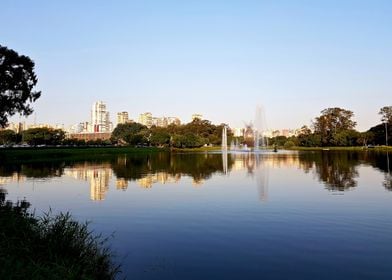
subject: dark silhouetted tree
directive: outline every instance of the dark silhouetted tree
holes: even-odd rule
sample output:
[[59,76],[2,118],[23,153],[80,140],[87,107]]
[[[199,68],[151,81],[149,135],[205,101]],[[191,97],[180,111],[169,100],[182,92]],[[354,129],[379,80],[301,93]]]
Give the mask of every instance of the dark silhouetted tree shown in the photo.
[[0,45],[0,127],[6,126],[9,117],[13,116],[15,113],[19,113],[25,116],[30,115],[33,111],[29,103],[36,101],[40,96],[41,92],[37,91],[32,91],[37,82],[37,78],[34,72],[34,62],[29,57],[19,54],[13,50],[12,50]]

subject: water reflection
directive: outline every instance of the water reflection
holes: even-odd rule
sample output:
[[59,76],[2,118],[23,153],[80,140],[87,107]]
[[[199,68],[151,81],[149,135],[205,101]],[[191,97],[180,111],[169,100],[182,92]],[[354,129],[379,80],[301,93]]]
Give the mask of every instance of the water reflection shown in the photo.
[[73,167],[65,169],[64,174],[79,180],[83,180],[89,182],[90,186],[90,200],[104,200],[105,194],[109,189],[109,181],[112,177],[113,172],[109,163],[97,164],[93,164],[86,162],[82,164],[75,164]]
[[325,185],[326,190],[341,192],[357,188],[359,174],[358,167],[362,165],[369,165],[383,172],[385,178],[381,185],[387,190],[392,191],[392,179],[389,154],[382,154],[367,152],[329,152],[301,152],[297,153],[259,154],[244,153],[236,154],[225,153],[219,154],[208,153],[192,154],[177,154],[163,153],[143,155],[134,154],[108,158],[100,161],[66,162],[13,163],[0,165],[0,185],[6,185],[15,182],[23,182],[32,178],[46,178],[59,177],[63,175],[88,182],[90,186],[90,199],[95,200],[103,200],[109,188],[111,179],[115,179],[115,186],[117,190],[127,190],[130,182],[134,182],[141,188],[151,188],[156,184],[177,184],[183,177],[191,178],[193,186],[200,186],[214,174],[219,174],[223,176],[229,176],[233,172],[241,171],[256,181],[260,200],[264,201],[268,199],[269,174],[271,169],[287,167],[296,167],[306,173],[313,172],[316,178]]
[[383,185],[387,190],[392,191],[392,177],[390,165],[389,153],[388,152],[386,157],[387,161],[387,171],[385,175],[385,179],[384,180]]
[[311,153],[299,153],[300,161],[304,162],[308,162],[308,166],[314,165],[313,169],[319,180],[324,183],[327,189],[333,191],[344,191],[357,187],[357,181],[356,179],[359,175],[357,169],[358,166],[361,162],[360,157],[358,153],[348,153],[350,152],[341,153],[329,152]]

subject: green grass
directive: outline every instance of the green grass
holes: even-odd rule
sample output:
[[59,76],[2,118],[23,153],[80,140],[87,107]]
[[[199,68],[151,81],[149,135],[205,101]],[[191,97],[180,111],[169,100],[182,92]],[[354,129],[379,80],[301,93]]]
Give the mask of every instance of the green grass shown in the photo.
[[298,147],[284,148],[290,150],[310,151],[333,150],[331,151],[368,151],[387,152],[392,152],[392,146],[376,146],[373,148],[368,148],[361,146],[354,146],[350,147]]
[[68,159],[69,160],[77,160],[98,159],[121,154],[136,153],[145,154],[158,152],[166,150],[161,148],[147,147],[140,148],[130,147],[60,147],[55,147],[51,148],[18,148],[0,149],[0,161],[6,162],[9,161],[16,162],[18,161],[29,162],[50,160],[51,161]]
[[201,152],[216,151],[220,151],[221,149],[221,147],[219,146],[215,146],[211,147],[207,147],[191,148],[172,148],[171,151],[174,152]]
[[39,218],[28,212],[29,203],[25,201],[14,203],[5,200],[5,191],[0,188],[0,279],[114,279],[119,272],[119,267],[112,262],[113,256],[106,244],[107,240],[93,234],[88,228],[88,224],[74,221],[69,213],[56,215],[46,214]]

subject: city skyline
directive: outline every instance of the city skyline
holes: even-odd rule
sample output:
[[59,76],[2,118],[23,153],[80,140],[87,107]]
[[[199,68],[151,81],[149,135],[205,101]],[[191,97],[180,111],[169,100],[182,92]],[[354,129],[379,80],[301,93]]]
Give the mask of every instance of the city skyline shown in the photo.
[[[264,107],[268,128],[295,128],[307,125],[327,107],[339,107],[353,111],[358,130],[363,131],[381,122],[378,112],[381,107],[390,105],[392,60],[391,2],[387,1],[327,1],[323,2],[289,1],[201,1],[193,2],[171,1],[164,4],[158,1],[139,2],[131,1],[120,1],[115,4],[102,2],[96,5],[86,2],[53,3],[46,1],[23,2],[23,6],[7,0],[2,4],[1,31],[2,44],[32,58],[35,62],[38,79],[37,90],[42,90],[42,96],[33,104],[36,122],[70,125],[88,117],[84,112],[95,100],[105,100],[111,112],[128,111],[134,120],[141,112],[153,112],[159,116],[170,114],[186,121],[193,112],[199,113],[214,123],[227,123],[232,127],[241,127],[243,123],[254,119],[254,109],[258,104]],[[14,123],[20,119],[16,116],[9,120]],[[115,122],[115,113],[110,120]]]

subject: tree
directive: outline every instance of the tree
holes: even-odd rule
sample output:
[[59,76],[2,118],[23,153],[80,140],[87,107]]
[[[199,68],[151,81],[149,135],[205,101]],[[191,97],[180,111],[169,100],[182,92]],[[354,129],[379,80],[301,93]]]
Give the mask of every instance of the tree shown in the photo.
[[367,146],[369,142],[372,142],[374,138],[374,133],[370,131],[366,131],[359,134],[359,136],[357,140],[358,144],[365,146]]
[[336,141],[335,137],[337,137],[337,134],[342,132],[346,130],[353,130],[357,123],[352,120],[352,118],[354,115],[352,111],[347,110],[340,108],[337,107],[333,108],[328,108],[321,111],[321,116],[316,118],[313,124],[315,134],[320,135],[321,139],[321,144],[325,146],[330,145],[334,145]]
[[157,146],[165,146],[169,145],[170,141],[170,135],[166,130],[165,128],[157,127],[151,129],[151,136],[150,141],[152,145]]
[[40,145],[57,145],[61,144],[65,137],[65,133],[64,131],[60,129],[42,128],[32,128],[25,131],[23,131],[23,137],[24,141],[33,146]]
[[16,113],[19,113],[25,116],[30,115],[33,111],[29,103],[36,101],[42,93],[38,91],[32,91],[37,82],[37,78],[34,72],[34,62],[29,57],[19,54],[13,50],[12,50],[0,45],[0,127],[6,126],[8,122],[8,118],[12,116]]
[[392,124],[392,106],[385,106],[380,109],[379,114],[380,115],[382,116],[381,121],[385,123]]
[[125,124],[121,124],[117,125],[117,126],[112,133],[112,140],[121,143],[125,143],[133,145],[139,144],[144,142],[146,133],[142,132],[147,130],[147,127],[139,123],[127,123]]
[[15,143],[17,139],[17,137],[16,133],[12,130],[6,129],[8,130],[0,130],[0,143],[1,145],[5,145],[13,143]]
[[382,117],[381,119],[382,121],[385,125],[385,143],[387,147],[388,145],[388,125],[392,124],[392,106],[386,106],[382,108],[381,108],[379,112],[379,113]]

